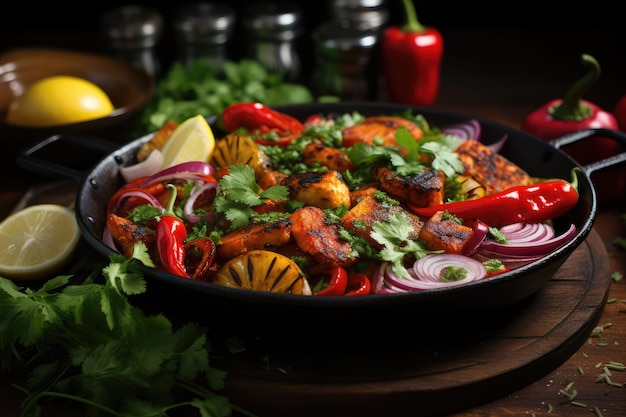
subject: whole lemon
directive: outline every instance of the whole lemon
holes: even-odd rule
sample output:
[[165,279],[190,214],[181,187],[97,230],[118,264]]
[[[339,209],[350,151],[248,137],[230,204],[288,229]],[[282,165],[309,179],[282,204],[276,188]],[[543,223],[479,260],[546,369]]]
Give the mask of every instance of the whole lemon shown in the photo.
[[14,124],[32,126],[53,126],[81,122],[107,116],[113,111],[114,107],[110,99],[102,89],[88,80],[73,76],[59,75],[44,78],[31,85],[22,95],[13,100],[9,107],[6,118],[7,121]]

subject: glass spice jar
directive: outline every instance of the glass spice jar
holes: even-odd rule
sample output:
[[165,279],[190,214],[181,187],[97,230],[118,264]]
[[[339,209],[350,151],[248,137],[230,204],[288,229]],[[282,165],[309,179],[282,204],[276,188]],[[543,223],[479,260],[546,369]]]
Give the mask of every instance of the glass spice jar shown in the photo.
[[373,31],[363,30],[351,25],[344,21],[329,21],[319,25],[314,32],[316,68],[313,74],[311,83],[313,92],[316,97],[325,96],[335,96],[344,101],[357,101],[374,99],[376,95],[376,81],[375,66],[371,59],[373,49],[377,42],[377,34]]
[[110,10],[103,15],[100,24],[101,33],[105,40],[112,54],[116,57],[127,62],[131,65],[144,70],[155,78],[162,72],[156,49],[158,43],[161,39],[163,31],[163,17],[157,10],[147,7],[132,5],[127,5]]
[[218,3],[198,3],[186,5],[178,9],[175,15],[173,25],[180,49],[180,58],[185,68],[190,68],[196,60],[201,59],[207,60],[215,75],[220,77],[223,73],[223,67],[227,57],[226,46],[232,35],[236,19],[235,11],[230,5]]
[[298,81],[301,74],[301,63],[297,48],[297,41],[303,31],[301,10],[297,5],[278,2],[264,2],[248,6],[244,14],[243,23],[248,35],[248,49],[247,56],[256,60],[270,71],[284,73],[284,80],[292,82]]

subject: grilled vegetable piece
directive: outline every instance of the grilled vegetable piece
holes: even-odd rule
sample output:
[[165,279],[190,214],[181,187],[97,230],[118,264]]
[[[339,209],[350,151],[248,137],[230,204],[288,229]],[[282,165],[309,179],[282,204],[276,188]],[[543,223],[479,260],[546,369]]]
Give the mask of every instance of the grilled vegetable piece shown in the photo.
[[467,140],[457,147],[455,151],[458,155],[466,170],[464,175],[471,176],[486,187],[486,195],[490,195],[518,185],[530,185],[533,179],[521,168],[503,156],[493,151],[487,146],[475,140]]
[[134,252],[134,244],[142,240],[148,249],[151,259],[159,259],[156,250],[156,236],[155,231],[145,226],[139,225],[124,217],[112,213],[107,216],[107,227],[111,234],[112,239],[125,257],[131,258]]
[[224,235],[220,239],[220,244],[218,247],[218,254],[223,259],[230,259],[247,252],[259,249],[268,250],[286,244],[291,238],[291,220],[287,219],[282,219],[271,223],[253,223],[235,230]]
[[380,140],[382,145],[389,146],[397,146],[395,135],[396,131],[401,127],[406,127],[411,135],[417,140],[423,139],[423,132],[419,126],[413,122],[405,118],[398,116],[373,116],[365,118],[362,122],[344,129],[343,134],[342,146],[347,147],[352,146],[357,143],[374,144],[376,139]]
[[450,218],[444,219],[444,211],[439,211],[424,223],[424,227],[420,230],[419,239],[425,242],[427,249],[434,251],[442,250],[446,253],[460,254],[471,237],[473,232],[472,228],[461,224]]
[[234,133],[231,133],[216,141],[215,148],[208,162],[218,171],[225,169],[232,165],[238,164],[249,165],[254,169],[256,179],[261,179],[270,167],[271,163],[268,157],[257,145],[253,140],[246,136]]
[[348,266],[354,264],[357,259],[357,255],[348,243],[340,238],[338,225],[329,223],[326,218],[324,213],[320,208],[309,206],[298,209],[289,216],[293,224],[291,230],[293,238],[299,247],[305,252],[311,255],[324,268],[329,268],[335,266]]
[[271,251],[261,250],[254,250],[231,259],[220,268],[211,283],[228,287],[249,290],[300,295],[312,295],[312,291],[304,274],[295,262],[285,256]]
[[369,195],[360,199],[341,219],[344,227],[359,236],[364,238],[373,245],[380,247],[381,245],[370,236],[372,229],[372,225],[376,222],[388,222],[390,217],[400,212],[405,212],[410,219],[414,230],[409,235],[409,239],[416,240],[424,223],[416,216],[398,205],[394,205],[381,201],[373,195]]
[[318,142],[314,142],[309,144],[304,148],[302,157],[305,164],[311,166],[317,163],[330,169],[340,172],[355,168],[355,164],[352,163],[345,152],[335,148],[326,146]]
[[178,124],[172,121],[166,121],[160,129],[156,131],[152,138],[147,142],[141,146],[136,155],[137,162],[142,162],[156,149],[160,150],[176,128],[178,127]]
[[417,207],[425,207],[437,204],[442,204],[444,200],[444,174],[440,171],[435,170],[431,168],[426,168],[417,175],[409,177],[403,177],[396,175],[396,173],[385,167],[380,167],[375,170],[374,175],[376,179],[380,182],[380,188],[396,199],[402,202],[406,202]]
[[324,209],[335,208],[339,207],[343,204],[350,207],[350,192],[340,173],[336,171],[325,171],[323,172],[310,172],[291,175],[283,179],[280,184],[288,188],[290,199],[300,201],[306,204]]

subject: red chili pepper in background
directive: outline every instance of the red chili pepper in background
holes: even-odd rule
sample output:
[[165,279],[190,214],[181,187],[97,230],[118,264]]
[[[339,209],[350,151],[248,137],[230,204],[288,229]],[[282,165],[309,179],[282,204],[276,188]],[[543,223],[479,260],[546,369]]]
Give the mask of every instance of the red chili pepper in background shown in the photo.
[[[594,128],[604,128],[614,130],[619,130],[618,122],[613,114],[582,98],[585,93],[598,79],[600,75],[600,66],[595,58],[586,54],[582,54],[582,64],[590,68],[587,74],[570,87],[563,99],[553,99],[540,108],[528,115],[521,124],[521,129],[545,140],[551,140],[580,130]],[[563,147],[563,151],[571,156],[581,165],[586,165],[599,160],[607,158],[622,151],[623,146],[617,141],[604,137],[595,138]],[[622,176],[617,175],[613,172],[600,172],[592,176],[599,200],[605,201],[619,195],[626,184],[626,170]]]
[[391,26],[385,29],[381,38],[381,50],[384,76],[389,97],[392,101],[421,106],[429,106],[435,103],[438,94],[441,63],[443,56],[443,38],[441,34],[436,28],[424,26],[418,21],[414,6],[410,0],[403,0],[407,21],[402,27],[396,26]]
[[315,288],[320,287],[322,288],[318,290],[314,290],[315,295],[324,296],[340,296],[344,294],[348,285],[348,275],[346,270],[341,267],[334,267],[329,270],[328,274],[322,274],[322,278],[315,286]]
[[479,219],[491,227],[499,227],[520,222],[535,223],[555,218],[565,213],[575,206],[579,197],[577,189],[577,177],[573,171],[573,179],[572,183],[562,180],[553,180],[527,186],[517,186],[482,198],[441,204],[422,208],[409,205],[410,209],[419,216],[432,217],[437,211],[445,211],[462,219]]
[[344,294],[346,296],[355,296],[366,295],[370,294],[371,290],[371,283],[369,279],[366,274],[360,273],[356,273],[348,276],[348,282],[346,290]]
[[185,266],[185,249],[184,245],[187,237],[187,231],[184,222],[174,214],[173,208],[177,195],[176,187],[169,183],[166,187],[171,189],[171,195],[163,214],[158,223],[156,241],[157,248],[161,263],[166,271],[174,275],[189,278]]
[[222,120],[227,130],[231,132],[240,128],[244,128],[251,134],[255,132],[262,134],[273,132],[277,134],[281,139],[277,141],[267,141],[260,137],[255,138],[258,143],[269,145],[286,145],[298,136],[304,129],[304,124],[297,119],[289,115],[274,110],[260,103],[248,102],[243,103],[236,103],[229,106],[222,111]]

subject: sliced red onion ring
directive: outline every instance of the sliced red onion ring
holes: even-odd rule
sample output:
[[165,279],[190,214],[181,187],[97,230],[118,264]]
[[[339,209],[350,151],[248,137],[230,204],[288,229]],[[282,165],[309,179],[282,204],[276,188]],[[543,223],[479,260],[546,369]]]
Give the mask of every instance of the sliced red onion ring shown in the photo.
[[130,197],[136,197],[140,198],[144,200],[149,204],[163,211],[163,207],[157,198],[153,195],[140,189],[136,188],[133,188],[121,194],[117,200],[117,205],[111,209],[113,213],[117,213],[123,202]]
[[483,241],[487,235],[489,231],[489,226],[480,220],[476,219],[472,225],[473,231],[472,235],[467,243],[463,249],[463,255],[470,256],[477,251]]
[[204,176],[209,175],[214,175],[215,170],[210,164],[200,161],[192,161],[183,163],[169,167],[154,174],[146,179],[141,186],[142,187],[156,182],[167,181],[173,179],[189,179],[195,181],[202,181]]
[[127,183],[141,177],[147,177],[160,171],[163,161],[163,155],[160,150],[154,149],[144,161],[128,166],[120,168],[120,173]]
[[525,223],[522,222],[504,226],[499,229],[505,236],[509,244],[513,244],[531,242],[536,242],[548,240],[554,238],[555,236],[554,228],[548,223]]
[[556,237],[551,238],[545,237],[541,240],[529,241],[518,241],[514,243],[502,244],[490,239],[484,240],[479,249],[491,252],[497,257],[502,260],[500,257],[539,257],[547,255],[557,249],[572,238],[576,232],[576,226],[572,223],[569,228],[562,234]]
[[[199,196],[203,194],[206,191],[212,190],[216,190],[216,193],[219,192],[219,185],[215,182],[207,182],[198,187],[194,187],[189,196],[185,204],[184,208],[184,212],[186,217],[189,222],[194,224],[201,220],[201,217],[193,214],[195,204]],[[207,214],[206,218],[210,218],[213,214],[212,211]]]
[[481,127],[479,122],[475,119],[469,119],[465,121],[445,126],[441,128],[441,132],[447,135],[451,135],[457,137],[462,140],[480,140],[481,134]]
[[495,142],[488,145],[487,145],[493,152],[498,153],[501,151],[508,138],[508,136],[506,133],[501,139]]

